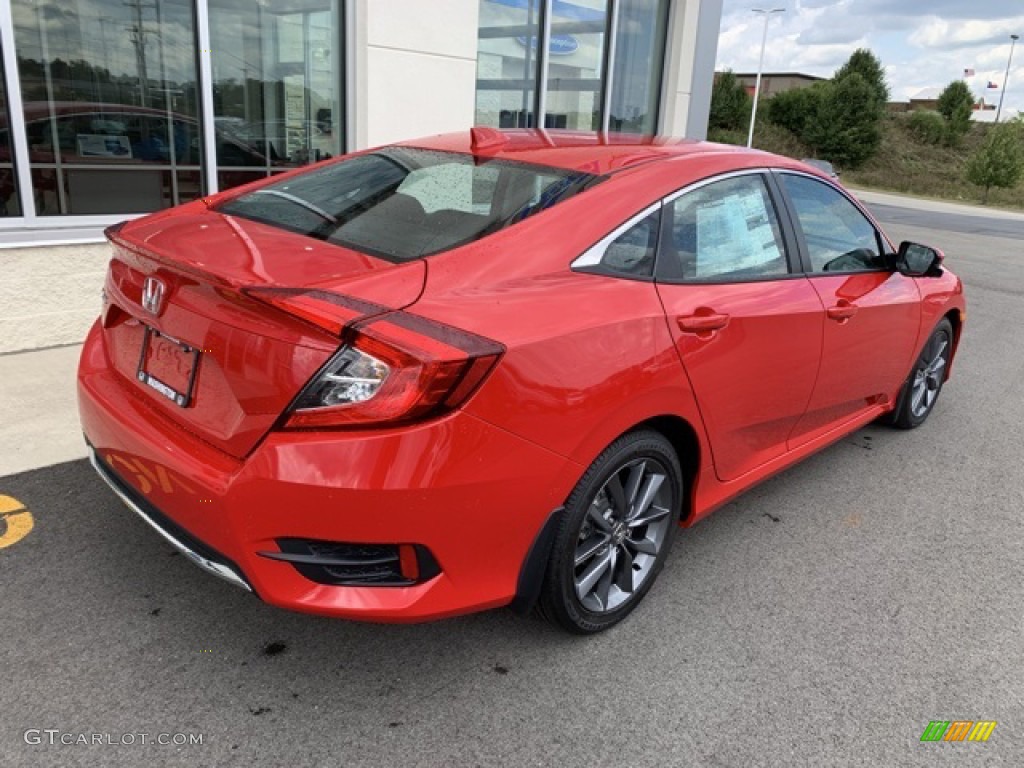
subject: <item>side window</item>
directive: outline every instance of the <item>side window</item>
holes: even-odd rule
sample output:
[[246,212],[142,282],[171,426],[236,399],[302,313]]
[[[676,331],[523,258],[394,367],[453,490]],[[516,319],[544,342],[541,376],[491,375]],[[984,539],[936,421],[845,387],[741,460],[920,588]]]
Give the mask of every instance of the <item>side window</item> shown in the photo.
[[808,177],[781,173],[782,182],[788,194],[803,232],[813,273],[871,271],[884,268],[881,258],[879,236],[870,221],[845,197],[828,185]]
[[713,281],[766,278],[788,274],[788,266],[779,222],[763,177],[751,174],[722,180],[705,185],[674,200],[667,209],[671,219],[671,236],[662,247],[666,276],[692,281],[709,280]]
[[605,270],[620,274],[642,277],[650,277],[653,272],[660,220],[660,209],[632,226],[608,244],[601,258],[600,264]]

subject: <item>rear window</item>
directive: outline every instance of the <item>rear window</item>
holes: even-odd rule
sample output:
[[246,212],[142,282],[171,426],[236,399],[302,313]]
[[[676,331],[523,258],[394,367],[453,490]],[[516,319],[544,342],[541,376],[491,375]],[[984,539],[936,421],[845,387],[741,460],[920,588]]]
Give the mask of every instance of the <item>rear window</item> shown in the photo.
[[444,251],[483,238],[558,204],[600,181],[604,177],[547,167],[440,151],[391,147],[314,170],[261,188],[227,201],[216,208],[221,213],[242,217],[391,260],[401,262]]

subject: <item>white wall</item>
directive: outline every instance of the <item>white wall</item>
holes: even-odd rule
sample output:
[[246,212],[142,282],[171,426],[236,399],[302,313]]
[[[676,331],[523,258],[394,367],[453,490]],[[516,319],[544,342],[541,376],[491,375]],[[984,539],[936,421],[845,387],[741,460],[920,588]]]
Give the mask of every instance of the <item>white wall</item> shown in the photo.
[[473,125],[474,115],[479,0],[354,0],[350,33],[349,111],[350,149],[357,149],[419,136],[467,129]]

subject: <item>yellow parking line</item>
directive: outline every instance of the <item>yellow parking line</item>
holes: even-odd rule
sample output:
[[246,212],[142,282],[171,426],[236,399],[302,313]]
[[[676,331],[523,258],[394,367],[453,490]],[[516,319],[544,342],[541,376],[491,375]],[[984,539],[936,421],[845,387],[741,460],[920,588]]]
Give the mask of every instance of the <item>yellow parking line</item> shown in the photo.
[[10,496],[0,495],[0,549],[6,548],[24,539],[34,527],[33,517],[27,508],[19,501]]

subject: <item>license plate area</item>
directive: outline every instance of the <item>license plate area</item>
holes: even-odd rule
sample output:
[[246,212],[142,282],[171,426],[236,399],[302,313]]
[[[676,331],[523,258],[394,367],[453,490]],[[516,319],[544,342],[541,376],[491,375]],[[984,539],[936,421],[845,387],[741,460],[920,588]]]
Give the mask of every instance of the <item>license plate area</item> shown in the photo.
[[137,371],[137,379],[180,407],[187,408],[192,403],[199,364],[200,350],[152,328],[145,324]]

